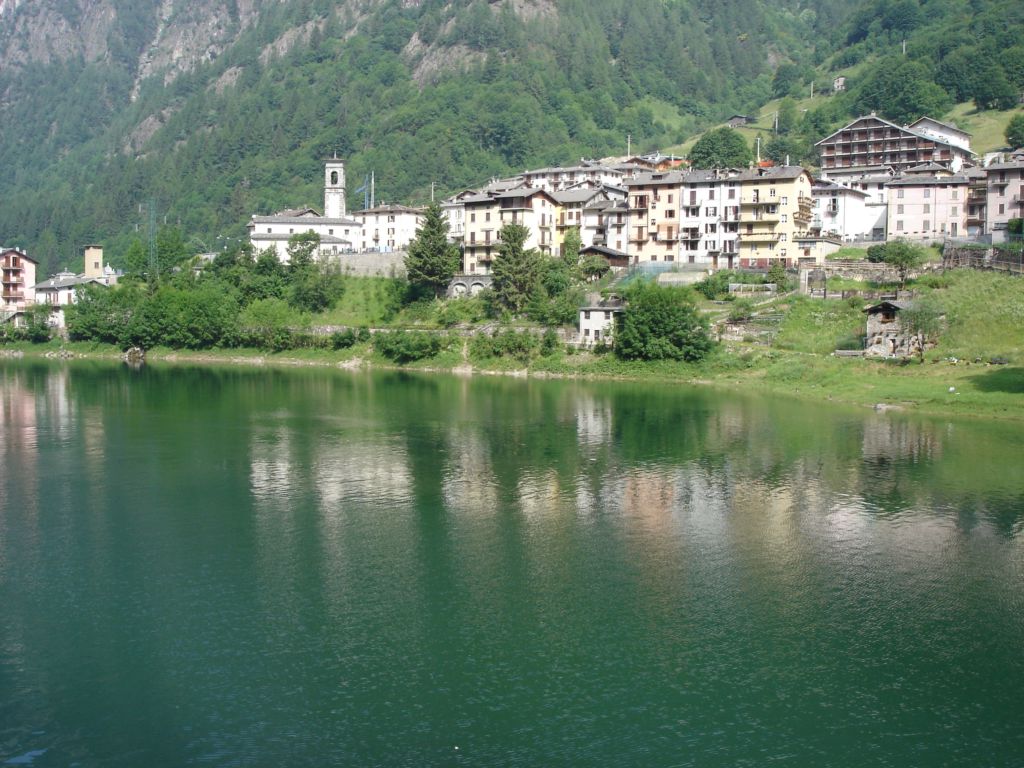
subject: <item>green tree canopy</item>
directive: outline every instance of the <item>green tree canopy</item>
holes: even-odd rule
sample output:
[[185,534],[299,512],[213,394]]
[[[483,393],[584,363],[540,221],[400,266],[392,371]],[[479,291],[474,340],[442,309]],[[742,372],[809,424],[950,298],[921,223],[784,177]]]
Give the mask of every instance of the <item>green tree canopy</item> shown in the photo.
[[621,326],[616,335],[615,342],[616,355],[624,359],[641,359],[645,360],[666,359],[697,361],[703,359],[712,349],[713,343],[708,334],[708,321],[698,312],[689,289],[661,286],[653,282],[643,282],[629,292]]
[[1024,147],[1024,113],[1020,113],[1013,116],[1009,122],[1005,130],[1005,139],[1012,148]]
[[854,93],[854,106],[863,114],[874,111],[895,122],[903,124],[909,123],[924,115],[940,115],[946,112],[952,104],[949,96],[944,89],[935,83],[929,66],[923,62],[896,56],[891,56],[880,60],[871,69]]
[[754,159],[751,150],[742,134],[730,127],[721,127],[705,133],[695,144],[691,150],[689,157],[692,165],[697,168],[732,167],[744,167]]
[[529,235],[529,229],[523,225],[511,223],[503,226],[499,233],[498,251],[493,264],[493,289],[499,305],[517,315],[522,311],[530,297],[539,286],[542,270],[542,257],[537,250],[524,248]]
[[909,272],[920,267],[924,263],[926,256],[923,247],[901,240],[895,240],[886,244],[884,262],[895,268],[899,276],[901,288],[905,286]]
[[440,204],[432,203],[425,211],[423,225],[418,229],[414,240],[410,243],[405,260],[408,281],[415,289],[429,291],[436,296],[442,296],[449,283],[458,270],[461,262],[459,248],[448,240],[449,225],[443,214]]

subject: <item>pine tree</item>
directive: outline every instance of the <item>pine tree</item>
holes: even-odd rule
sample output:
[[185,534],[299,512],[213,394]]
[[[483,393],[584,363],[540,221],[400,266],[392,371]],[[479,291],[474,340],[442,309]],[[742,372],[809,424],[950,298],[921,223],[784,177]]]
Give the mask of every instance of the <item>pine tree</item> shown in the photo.
[[529,235],[529,229],[523,225],[511,223],[505,225],[499,232],[500,241],[497,255],[493,263],[493,289],[500,304],[515,314],[520,313],[539,283],[541,274],[541,256],[536,249],[525,249],[525,243]]
[[441,206],[433,202],[425,211],[423,225],[417,231],[415,239],[410,243],[405,260],[408,281],[418,290],[431,290],[435,296],[441,296],[460,267],[460,255],[458,247],[448,241],[449,224],[442,214]]

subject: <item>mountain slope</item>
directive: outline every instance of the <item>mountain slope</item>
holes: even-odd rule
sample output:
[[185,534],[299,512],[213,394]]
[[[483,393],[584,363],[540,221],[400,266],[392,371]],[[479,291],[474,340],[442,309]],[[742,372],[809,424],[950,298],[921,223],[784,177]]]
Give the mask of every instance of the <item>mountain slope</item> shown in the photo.
[[29,246],[48,268],[74,263],[82,243],[101,239],[116,259],[148,221],[140,207],[153,200],[161,222],[181,225],[197,247],[209,248],[219,235],[242,236],[249,214],[319,201],[320,161],[333,151],[348,160],[351,207],[362,206],[358,180],[374,170],[380,199],[415,202],[427,198],[432,181],[442,193],[531,165],[572,162],[581,156],[624,152],[628,134],[637,150],[675,144],[734,111],[752,111],[771,98],[776,67],[784,63],[803,73],[843,65],[835,59],[848,45],[866,47],[870,37],[851,42],[851,24],[872,0],[495,0],[235,0],[224,5],[205,0],[3,0],[0,24],[0,190],[0,242]]

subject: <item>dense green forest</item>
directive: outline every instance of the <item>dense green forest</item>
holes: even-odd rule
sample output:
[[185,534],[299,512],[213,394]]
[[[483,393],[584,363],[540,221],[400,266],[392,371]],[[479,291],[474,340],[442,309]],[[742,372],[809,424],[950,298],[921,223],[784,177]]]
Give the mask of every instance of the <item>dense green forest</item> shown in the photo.
[[[628,134],[636,151],[671,146],[739,111],[754,112],[767,101],[852,66],[858,73],[849,92],[806,114],[790,130],[794,156],[806,155],[812,139],[859,111],[936,111],[968,96],[999,100],[1024,87],[1023,8],[1008,0],[501,0],[376,0],[364,3],[322,0],[259,4],[258,19],[245,25],[230,3],[230,42],[218,55],[167,81],[159,71],[139,82],[139,63],[159,24],[159,3],[108,0],[117,13],[101,57],[0,67],[0,243],[29,247],[46,270],[78,264],[81,244],[100,240],[117,264],[148,225],[150,204],[158,222],[179,225],[194,249],[216,250],[225,238],[241,238],[249,216],[293,205],[320,204],[321,161],[335,151],[348,162],[350,208],[362,207],[361,179],[373,170],[380,201],[423,202],[434,182],[442,194],[531,166],[575,162],[579,157],[624,154]],[[76,0],[29,0],[16,14],[51,4],[70,19],[83,11]],[[0,45],[13,42],[0,20]]]

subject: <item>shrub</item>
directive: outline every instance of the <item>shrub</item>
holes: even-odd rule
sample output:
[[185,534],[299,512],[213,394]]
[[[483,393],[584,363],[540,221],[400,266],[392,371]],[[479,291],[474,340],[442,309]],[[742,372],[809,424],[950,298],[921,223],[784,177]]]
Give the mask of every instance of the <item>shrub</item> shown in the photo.
[[867,247],[867,260],[872,263],[881,263],[885,262],[886,248],[885,244],[878,244]]
[[728,320],[732,322],[740,322],[749,319],[754,313],[754,305],[752,300],[748,298],[738,298],[731,305],[728,315]]
[[[542,342],[538,337],[529,332],[517,332],[511,329],[507,329],[503,331],[495,331],[493,335],[479,334],[475,335],[470,344],[470,351],[473,356],[479,359],[509,357],[526,364],[542,350]],[[557,335],[553,344],[557,345]]]
[[356,332],[351,329],[334,332],[330,338],[330,345],[332,349],[337,350],[347,349],[353,346],[357,343],[358,339]]
[[622,359],[674,359],[694,362],[703,359],[712,349],[713,343],[708,334],[708,322],[694,306],[689,290],[665,287],[653,284],[642,284],[630,291],[621,327],[616,340],[616,352]]
[[405,363],[425,359],[436,355],[443,349],[442,337],[436,333],[401,331],[388,332],[375,334],[373,347],[385,357],[397,363]]

